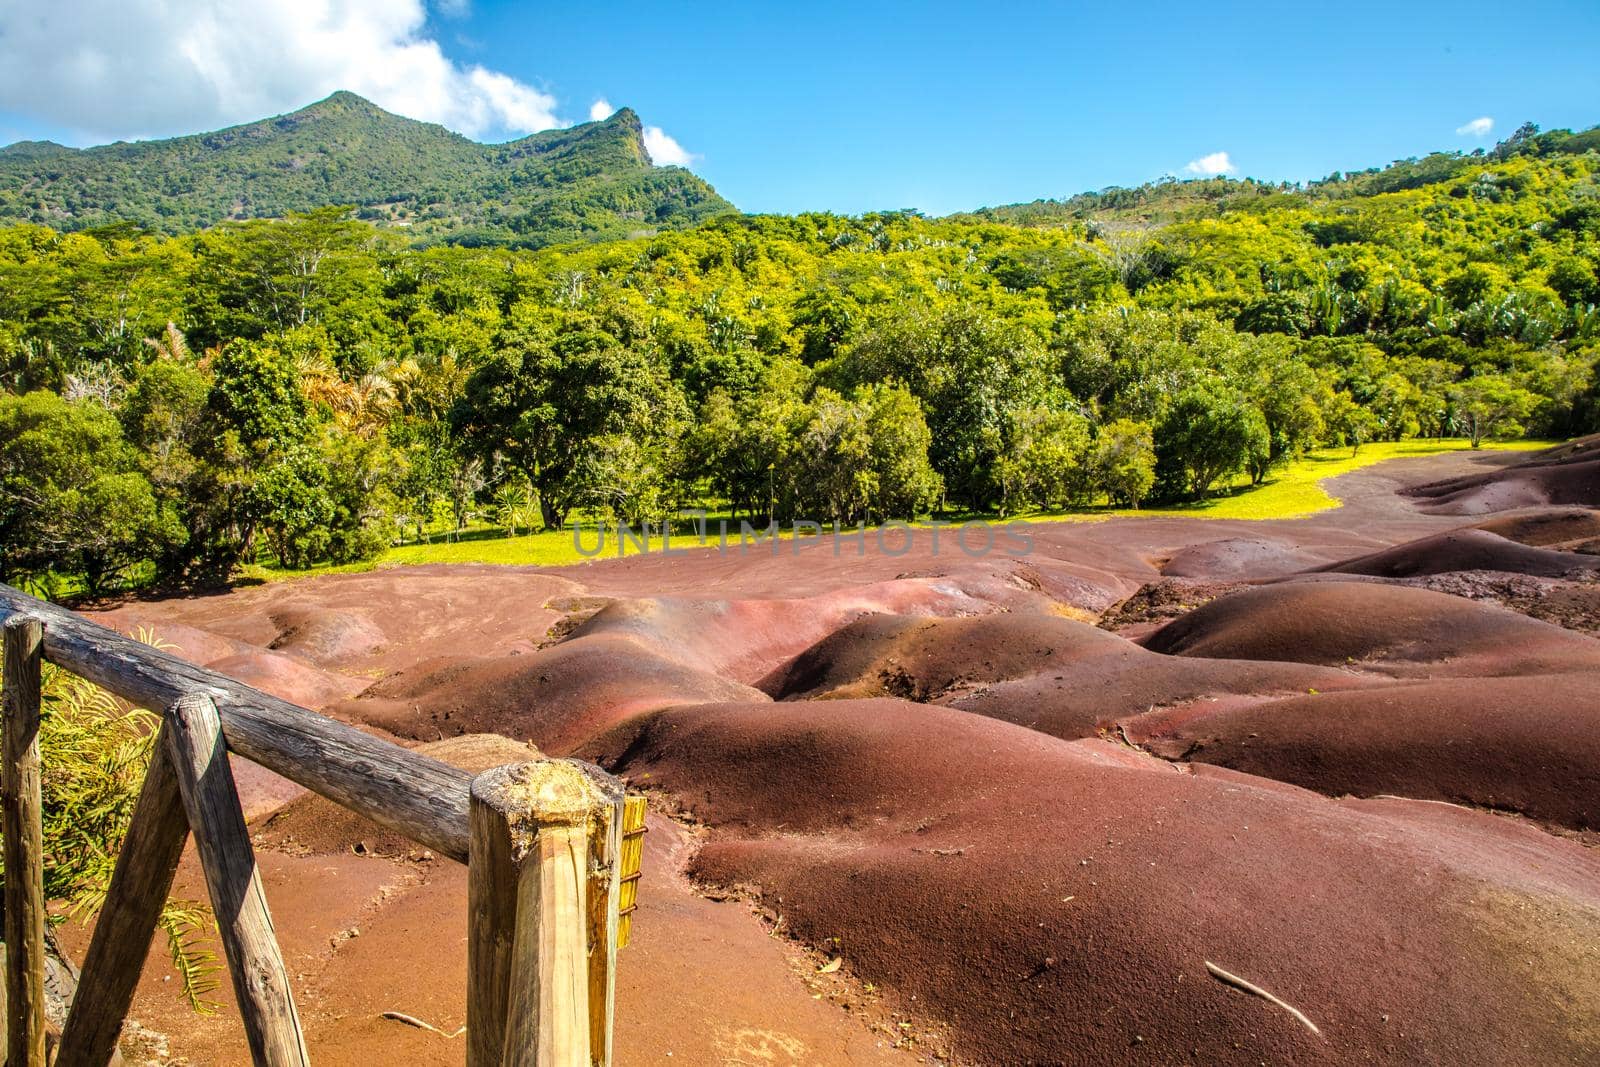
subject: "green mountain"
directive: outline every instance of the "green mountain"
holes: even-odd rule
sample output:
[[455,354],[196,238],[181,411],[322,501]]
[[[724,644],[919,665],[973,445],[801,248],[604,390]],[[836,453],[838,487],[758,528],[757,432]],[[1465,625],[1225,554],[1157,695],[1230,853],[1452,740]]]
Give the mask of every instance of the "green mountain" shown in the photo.
[[950,216],[954,220],[1001,222],[1023,226],[1057,226],[1075,221],[1106,224],[1110,228],[1159,226],[1175,222],[1220,217],[1232,211],[1265,212],[1284,207],[1307,207],[1421,188],[1431,184],[1464,180],[1512,157],[1529,156],[1540,158],[1579,155],[1600,151],[1600,125],[1578,132],[1560,128],[1544,132],[1530,122],[1488,151],[1470,153],[1438,152],[1360,171],[1340,172],[1304,185],[1222,177],[1182,180],[1172,177],[1130,188],[1116,186],[1066,197],[983,208]]
[[437,125],[395,116],[353,93],[339,92],[300,111],[218,131],[155,141],[125,142],[79,150],[47,142],[20,142],[0,150],[0,221],[35,222],[70,231],[126,221],[170,235],[230,220],[267,217],[349,203],[369,221],[406,229],[419,243],[502,244],[533,247],[680,228],[735,209],[707,183],[682,167],[654,167],[644,146],[640,118],[626,107],[605,120],[541,133],[503,144],[480,144]]

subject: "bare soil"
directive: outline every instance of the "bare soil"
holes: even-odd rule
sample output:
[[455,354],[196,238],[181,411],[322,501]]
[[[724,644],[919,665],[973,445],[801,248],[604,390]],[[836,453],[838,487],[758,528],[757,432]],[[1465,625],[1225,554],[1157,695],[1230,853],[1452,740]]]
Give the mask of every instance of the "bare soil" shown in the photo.
[[[622,954],[617,1045],[622,1064],[1480,1063],[1587,1064],[1600,1059],[1600,596],[1593,441],[1538,454],[1456,454],[1388,462],[1328,482],[1345,506],[1307,519],[1257,522],[1146,518],[1034,525],[1030,553],[1011,545],[977,558],[920,530],[906,543],[807,541],[739,552],[636,557],[555,569],[427,566],[265,585],[209,596],[128,603],[94,616],[121,629],[150,626],[193,660],[473,769],[540,751],[597,759],[654,797],[636,941]],[[241,763],[270,901],[318,1063],[459,1062],[462,1040],[382,1017],[398,1011],[452,1034],[464,1017],[464,871]],[[218,1015],[198,1019],[178,1002],[158,948],[134,1011],[174,1063],[241,1063],[242,1037],[224,989]],[[1317,1026],[1216,978],[1215,967],[1269,990]],[[181,886],[201,894],[191,859]]]

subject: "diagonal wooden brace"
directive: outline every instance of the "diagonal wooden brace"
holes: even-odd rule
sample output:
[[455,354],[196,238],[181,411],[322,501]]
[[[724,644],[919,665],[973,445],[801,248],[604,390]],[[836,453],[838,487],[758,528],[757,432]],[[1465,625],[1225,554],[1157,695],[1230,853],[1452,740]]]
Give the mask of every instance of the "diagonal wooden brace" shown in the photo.
[[254,1063],[260,1067],[303,1067],[310,1062],[235,785],[216,707],[209,696],[191,693],[169,706],[164,723],[167,751],[177,777],[189,823],[195,839]]
[[157,741],[85,959],[64,1032],[55,1067],[105,1067],[111,1060],[189,833],[178,781],[167,753],[165,726]]

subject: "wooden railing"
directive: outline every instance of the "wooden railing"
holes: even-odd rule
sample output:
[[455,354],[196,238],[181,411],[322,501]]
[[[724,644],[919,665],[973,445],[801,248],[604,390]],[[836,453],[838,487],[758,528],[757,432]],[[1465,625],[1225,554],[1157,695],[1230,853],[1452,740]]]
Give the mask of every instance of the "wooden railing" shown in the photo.
[[5,653],[3,771],[8,1058],[9,1067],[45,1067],[44,954],[39,732],[41,663],[47,660],[138,706],[166,710],[153,754],[84,963],[55,1059],[57,1067],[105,1067],[114,1050],[188,836],[193,833],[254,1064],[306,1065],[305,1044],[227,757],[231,751],[468,867],[467,1060],[469,1067],[590,1067],[612,1063],[611,1031],[625,852],[637,864],[634,836],[642,829],[642,800],[625,797],[621,782],[597,767],[574,760],[548,759],[497,768],[476,777],[195,665],[0,584]]

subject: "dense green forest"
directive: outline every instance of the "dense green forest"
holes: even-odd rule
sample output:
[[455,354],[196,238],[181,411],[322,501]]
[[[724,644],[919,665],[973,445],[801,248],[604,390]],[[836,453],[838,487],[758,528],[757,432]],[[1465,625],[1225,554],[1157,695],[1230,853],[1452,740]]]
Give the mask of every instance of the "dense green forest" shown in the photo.
[[910,213],[719,217],[690,230],[538,250],[408,245],[406,236],[333,209],[167,237],[125,224],[67,233],[29,224],[0,233],[0,569],[8,581],[67,573],[100,590],[137,575],[175,582],[219,579],[265,551],[292,567],[369,557],[400,537],[481,516],[515,528],[594,516],[641,522],[709,501],[751,519],[869,521],[946,511],[976,513],[1196,498],[1239,471],[1259,480],[1310,446],[1418,436],[1567,435],[1600,428],[1600,161],[1593,135],[1524,129],[1487,154],[1429,157],[1300,189],[1234,181],[1171,183],[937,220]]
[[615,238],[687,226],[734,209],[700,178],[678,167],[654,167],[643,145],[640,119],[626,108],[606,120],[540,133],[504,144],[482,145],[438,126],[392,115],[353,93],[342,92],[294,113],[205,134],[76,150],[48,142],[23,142],[0,150],[0,220],[37,223],[68,231],[127,221],[166,235],[189,232],[230,219],[273,218],[333,205],[354,205],[359,218],[403,231],[413,243],[497,244],[535,248],[566,241]]

